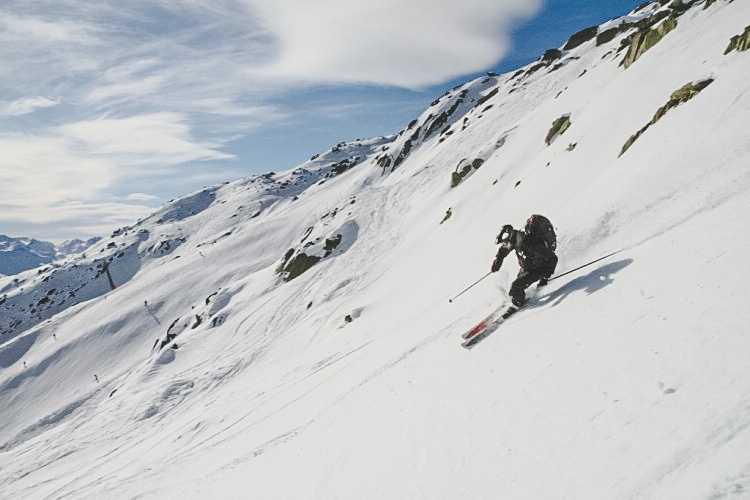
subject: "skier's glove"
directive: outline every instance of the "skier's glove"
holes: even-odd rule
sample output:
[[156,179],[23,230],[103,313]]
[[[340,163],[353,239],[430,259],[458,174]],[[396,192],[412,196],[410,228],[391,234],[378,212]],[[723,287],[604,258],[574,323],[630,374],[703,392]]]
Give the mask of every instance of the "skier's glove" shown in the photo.
[[496,272],[500,270],[503,260],[503,258],[498,255],[493,262],[491,268],[491,272]]
[[541,288],[547,285],[548,283],[549,277],[542,277],[539,281],[537,287],[537,288]]

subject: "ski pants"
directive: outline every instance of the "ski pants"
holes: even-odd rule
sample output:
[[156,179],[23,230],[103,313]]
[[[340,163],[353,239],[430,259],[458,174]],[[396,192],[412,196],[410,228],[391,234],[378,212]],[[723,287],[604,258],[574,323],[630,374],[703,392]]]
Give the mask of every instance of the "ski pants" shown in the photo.
[[530,285],[539,280],[544,276],[541,272],[533,270],[529,270],[521,268],[516,278],[510,287],[509,294],[512,299],[512,303],[517,307],[523,306],[526,300],[525,291]]

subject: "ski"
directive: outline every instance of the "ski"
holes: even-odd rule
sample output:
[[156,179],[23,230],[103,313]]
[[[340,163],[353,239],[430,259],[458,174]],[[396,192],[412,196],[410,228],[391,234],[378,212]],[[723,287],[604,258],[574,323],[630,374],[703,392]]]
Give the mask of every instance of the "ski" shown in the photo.
[[[518,311],[517,307],[511,306],[505,310],[502,314],[498,314],[494,319],[483,328],[465,340],[461,345],[465,348],[469,350],[493,333],[505,320]],[[483,324],[481,323],[474,328],[476,328]]]
[[506,305],[504,302],[502,305],[492,312],[485,318],[476,325],[462,335],[462,338],[467,340],[473,337],[481,332],[487,328],[500,317]]

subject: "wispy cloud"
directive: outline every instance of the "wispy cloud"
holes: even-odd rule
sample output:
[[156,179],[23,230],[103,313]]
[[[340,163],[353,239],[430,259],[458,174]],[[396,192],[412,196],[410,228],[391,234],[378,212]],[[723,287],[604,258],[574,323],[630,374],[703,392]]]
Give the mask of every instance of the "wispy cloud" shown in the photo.
[[0,115],[11,116],[19,116],[31,113],[37,109],[57,106],[60,101],[40,96],[35,97],[27,97],[19,99],[4,105],[0,106]]
[[129,201],[150,201],[158,199],[158,196],[151,195],[144,193],[131,193],[124,198]]
[[[384,0],[376,2],[369,0],[149,0],[82,2],[75,0],[6,0],[0,8],[0,89],[0,148],[0,195],[5,205],[0,223],[56,221],[67,224],[60,206],[83,206],[96,213],[131,203],[136,212],[153,199],[126,198],[128,193],[148,192],[161,197],[152,187],[171,184],[168,179],[178,171],[181,185],[189,192],[187,180],[215,182],[243,162],[225,150],[225,145],[244,135],[293,118],[316,116],[312,109],[320,105],[320,115],[344,119],[351,103],[299,102],[287,96],[311,85],[359,84],[417,88],[490,67],[507,52],[510,23],[538,11],[543,0]],[[112,205],[106,194],[115,192],[121,203]],[[190,167],[198,162],[211,169]]]
[[[92,158],[82,157],[70,152],[70,146],[64,138],[57,136],[42,137],[26,135],[8,135],[0,137],[0,148],[3,152],[0,161],[0,202],[18,207],[29,206],[46,206],[62,200],[88,198],[108,186],[115,173],[115,168],[110,162]],[[7,218],[16,210],[6,211],[1,216]]]
[[148,164],[154,166],[167,166],[192,161],[230,159],[234,156],[211,148],[216,144],[199,144],[190,137],[190,128],[184,115],[177,113],[161,112],[118,119],[112,118],[105,118],[68,124],[57,127],[56,131],[81,155],[109,157],[124,166]]
[[[46,8],[50,5],[40,5],[39,11],[35,8],[16,10],[20,3],[9,2],[0,13],[0,25],[4,34],[1,39],[6,42],[15,42],[21,40],[33,41],[34,45],[44,45],[64,43],[90,43],[95,40],[91,32],[96,30],[93,25],[88,25],[84,22],[77,21],[74,16],[58,17]],[[36,12],[50,14],[49,16],[37,15]],[[24,13],[15,14],[21,11],[28,11]],[[42,4],[46,2],[38,2]]]
[[118,176],[117,167],[105,159],[90,158],[73,153],[66,138],[58,136],[46,136],[12,135],[0,137],[0,150],[4,151],[0,159],[0,225],[5,233],[43,237],[47,239],[67,239],[71,233],[86,236],[102,234],[101,229],[111,230],[113,226],[107,224],[119,219],[132,220],[136,217],[142,217],[148,211],[148,207],[122,203],[115,204],[103,199],[102,195],[112,184]]
[[[146,184],[165,175],[166,168],[190,162],[229,159],[233,156],[215,149],[213,144],[198,143],[192,138],[184,115],[173,113],[156,113],[120,119],[107,118],[72,123],[50,128],[40,135],[24,134],[0,134],[0,150],[4,151],[0,159],[0,225],[25,222],[30,226],[52,222],[72,227],[81,225],[77,221],[89,213],[91,227],[84,235],[99,234],[91,231],[100,229],[104,220],[122,220],[123,216],[143,216],[149,208],[141,203],[159,198],[152,195],[130,196],[124,199],[135,204],[117,202],[111,193],[119,185],[130,186],[129,177],[136,173]],[[183,172],[174,183],[182,182],[194,174]],[[198,180],[203,181],[203,171],[193,176]],[[108,216],[106,212],[114,209],[118,211]],[[175,171],[169,170],[168,175],[173,176]]]

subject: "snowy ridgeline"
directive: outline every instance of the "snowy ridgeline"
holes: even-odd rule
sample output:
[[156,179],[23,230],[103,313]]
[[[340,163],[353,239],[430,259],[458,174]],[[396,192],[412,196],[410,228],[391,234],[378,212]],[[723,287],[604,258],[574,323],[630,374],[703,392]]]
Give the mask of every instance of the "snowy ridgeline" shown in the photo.
[[[695,499],[750,498],[750,380],[746,375],[750,338],[746,334],[749,268],[741,264],[750,244],[741,227],[750,214],[750,140],[745,132],[750,111],[748,30],[750,3],[738,0],[648,3],[621,18],[578,33],[528,66],[506,75],[489,74],[448,91],[396,136],[341,144],[293,169],[208,188],[165,205],[150,217],[118,231],[80,253],[0,280],[0,495],[9,498],[529,498]],[[503,302],[517,267],[510,257],[501,269],[452,302],[447,301],[490,270],[496,232],[506,222],[519,227],[530,213],[545,213],[557,227],[559,274],[619,249],[618,253],[531,292],[531,302],[470,352],[460,348],[461,334]]]
[[13,238],[0,234],[0,276],[9,276],[53,262],[84,251],[90,246],[97,242],[100,238],[94,238],[84,241],[76,239],[67,241],[59,245],[30,238]]

